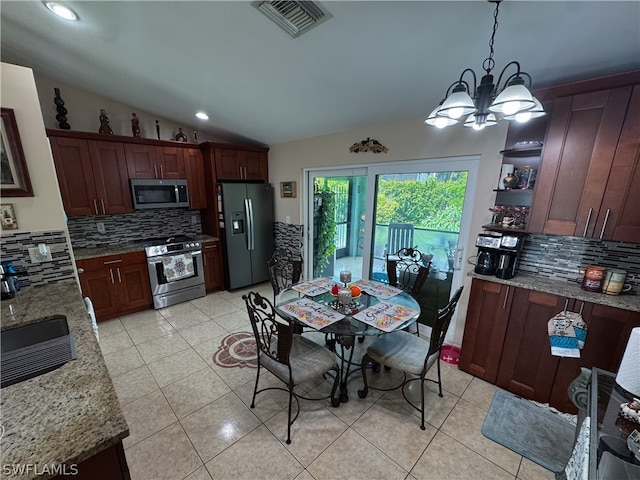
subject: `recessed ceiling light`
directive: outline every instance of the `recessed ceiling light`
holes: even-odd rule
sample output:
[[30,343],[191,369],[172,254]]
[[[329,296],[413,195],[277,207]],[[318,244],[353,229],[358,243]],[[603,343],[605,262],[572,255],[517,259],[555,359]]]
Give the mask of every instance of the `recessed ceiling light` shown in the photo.
[[63,18],[67,20],[73,21],[78,20],[78,16],[73,10],[66,6],[61,3],[57,2],[48,1],[44,2],[46,6],[50,11]]
[[196,117],[202,120],[208,120],[209,118],[209,117],[205,112],[201,112],[201,111],[195,114]]

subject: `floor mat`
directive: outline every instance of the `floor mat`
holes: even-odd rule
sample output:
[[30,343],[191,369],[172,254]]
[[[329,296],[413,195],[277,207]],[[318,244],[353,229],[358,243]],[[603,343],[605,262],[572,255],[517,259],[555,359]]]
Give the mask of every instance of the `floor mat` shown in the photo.
[[559,472],[563,470],[571,454],[575,435],[575,427],[570,421],[551,410],[505,391],[499,389],[495,394],[480,432],[485,436],[553,472]]

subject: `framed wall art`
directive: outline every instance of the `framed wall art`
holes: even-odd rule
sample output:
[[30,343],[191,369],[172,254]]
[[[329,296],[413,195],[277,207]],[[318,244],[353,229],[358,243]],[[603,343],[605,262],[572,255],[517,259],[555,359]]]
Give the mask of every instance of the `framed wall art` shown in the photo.
[[34,196],[28,172],[25,158],[15,117],[14,110],[7,108],[1,108],[0,162],[0,194],[4,197],[17,197]]
[[287,182],[280,182],[280,188],[281,198],[296,198],[297,194],[296,189],[296,181],[289,181]]
[[13,204],[0,204],[0,223],[2,230],[16,230],[19,228],[18,226]]

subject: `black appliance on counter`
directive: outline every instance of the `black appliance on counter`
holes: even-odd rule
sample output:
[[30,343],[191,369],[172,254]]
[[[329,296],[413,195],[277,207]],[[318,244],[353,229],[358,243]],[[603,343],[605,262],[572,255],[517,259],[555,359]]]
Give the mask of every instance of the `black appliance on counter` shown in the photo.
[[483,232],[478,235],[475,243],[478,248],[476,260],[475,272],[479,274],[488,275],[494,275],[499,278],[504,279],[510,279],[516,274],[518,267],[518,261],[524,245],[524,236],[510,233],[492,232]]

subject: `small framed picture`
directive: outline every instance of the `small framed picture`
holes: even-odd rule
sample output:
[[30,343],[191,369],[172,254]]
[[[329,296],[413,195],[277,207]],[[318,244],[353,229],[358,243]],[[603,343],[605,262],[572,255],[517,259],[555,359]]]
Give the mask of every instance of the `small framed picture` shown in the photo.
[[17,197],[34,196],[24,154],[15,116],[14,109],[1,108],[0,137],[0,161],[1,165],[0,186],[0,193],[5,197]]
[[280,182],[280,189],[282,198],[296,198],[297,194],[296,189],[296,181],[289,181],[287,182]]
[[0,204],[1,224],[1,228],[4,230],[15,230],[19,228],[17,222],[14,209],[12,204]]

